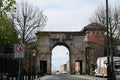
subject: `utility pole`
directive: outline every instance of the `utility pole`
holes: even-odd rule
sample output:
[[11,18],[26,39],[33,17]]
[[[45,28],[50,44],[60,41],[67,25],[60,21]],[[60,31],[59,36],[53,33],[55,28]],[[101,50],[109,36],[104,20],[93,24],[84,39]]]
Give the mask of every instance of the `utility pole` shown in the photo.
[[109,32],[108,28],[109,30],[108,21],[108,0],[106,0],[106,31],[107,35],[105,36],[107,36],[106,43],[107,57],[107,80],[111,80],[111,74],[110,61],[110,54],[109,41]]

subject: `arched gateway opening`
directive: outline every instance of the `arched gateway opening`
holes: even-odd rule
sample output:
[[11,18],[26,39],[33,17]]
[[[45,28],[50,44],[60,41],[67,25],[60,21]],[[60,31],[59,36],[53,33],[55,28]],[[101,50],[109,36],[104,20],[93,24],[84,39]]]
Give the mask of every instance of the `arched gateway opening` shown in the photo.
[[70,68],[69,65],[70,67],[69,62],[69,51],[67,47],[63,45],[59,45],[59,44],[52,49],[52,53],[51,57],[52,55],[51,63],[52,67],[51,71],[53,71],[50,73],[55,74],[56,74],[57,70],[58,71],[61,73],[69,73],[70,72]]

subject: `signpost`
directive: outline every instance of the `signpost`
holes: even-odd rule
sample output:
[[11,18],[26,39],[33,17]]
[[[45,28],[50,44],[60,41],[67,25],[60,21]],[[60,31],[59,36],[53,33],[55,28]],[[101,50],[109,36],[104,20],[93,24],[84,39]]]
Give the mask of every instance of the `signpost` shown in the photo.
[[20,71],[21,67],[20,69],[21,64],[20,66],[21,61],[22,60],[20,59],[24,57],[25,49],[25,45],[23,44],[15,44],[14,46],[14,50],[15,58],[19,58],[19,69],[18,76],[18,80],[20,80],[20,73],[21,73]]
[[25,49],[25,45],[23,44],[15,44],[14,47],[15,58],[23,58],[24,56]]

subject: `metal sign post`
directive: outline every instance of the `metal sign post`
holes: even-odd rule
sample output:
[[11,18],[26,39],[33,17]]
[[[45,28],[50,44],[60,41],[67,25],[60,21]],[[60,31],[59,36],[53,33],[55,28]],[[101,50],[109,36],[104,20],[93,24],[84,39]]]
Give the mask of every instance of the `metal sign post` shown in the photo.
[[18,58],[19,60],[19,67],[18,76],[18,80],[20,80],[21,68],[21,58],[25,57],[24,56],[25,49],[25,45],[23,44],[15,44],[14,47],[15,58]]
[[19,69],[18,76],[18,80],[20,80],[20,76],[21,70],[21,58],[19,58]]

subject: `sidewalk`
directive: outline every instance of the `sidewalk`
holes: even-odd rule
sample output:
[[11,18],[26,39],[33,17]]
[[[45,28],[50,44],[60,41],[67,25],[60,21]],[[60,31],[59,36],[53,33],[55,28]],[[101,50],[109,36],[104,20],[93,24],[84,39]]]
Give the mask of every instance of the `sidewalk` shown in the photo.
[[75,76],[79,77],[83,79],[94,80],[107,80],[107,78],[96,77],[87,75],[72,75]]
[[47,78],[51,76],[50,75],[46,75],[39,78],[33,80],[42,80],[49,79]]

